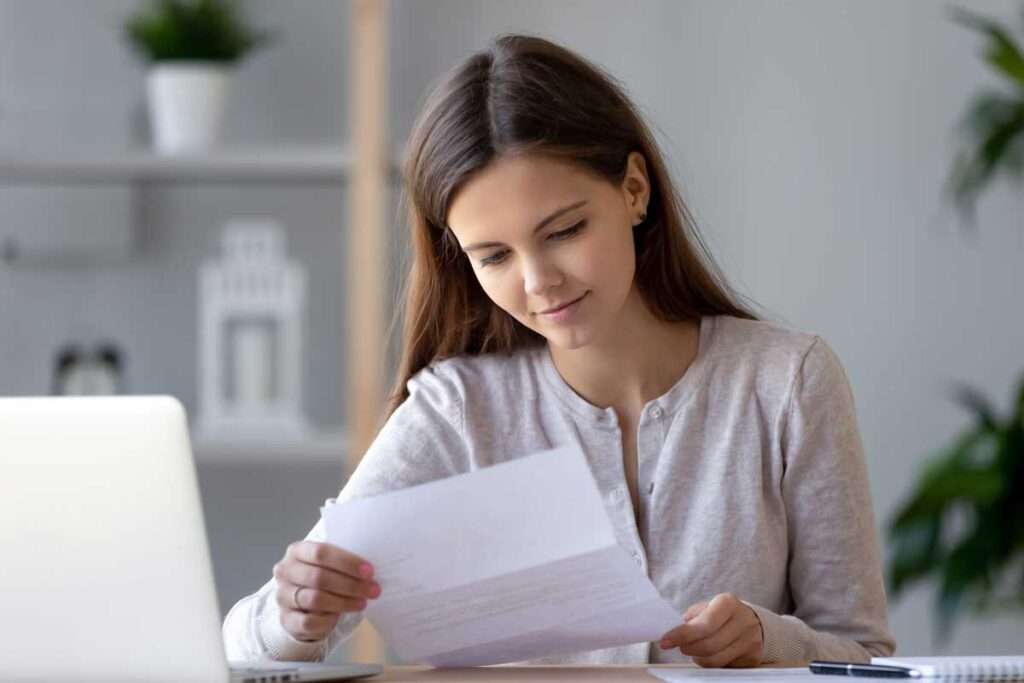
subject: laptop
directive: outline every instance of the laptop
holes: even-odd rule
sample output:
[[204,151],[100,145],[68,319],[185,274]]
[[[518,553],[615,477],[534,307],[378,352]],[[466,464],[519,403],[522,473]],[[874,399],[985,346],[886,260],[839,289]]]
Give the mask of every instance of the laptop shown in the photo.
[[225,657],[219,611],[185,413],[180,403],[172,397],[0,398],[0,653],[0,677],[4,680],[46,681],[102,681],[131,680],[219,683],[335,680],[368,677],[383,671],[377,664],[254,663],[232,673]]

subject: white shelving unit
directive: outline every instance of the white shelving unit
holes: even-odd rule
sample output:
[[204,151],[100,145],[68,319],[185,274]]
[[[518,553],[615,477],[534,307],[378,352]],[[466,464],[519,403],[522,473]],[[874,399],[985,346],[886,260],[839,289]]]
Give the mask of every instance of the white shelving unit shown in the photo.
[[[0,149],[0,182],[5,184],[72,183],[93,184],[154,182],[163,184],[186,182],[264,182],[278,184],[318,183],[338,184],[346,181],[352,172],[355,157],[348,148],[338,145],[228,148],[186,155],[166,156],[144,149],[118,151],[85,149],[20,152]],[[300,440],[193,439],[193,447],[197,460],[207,463],[230,464],[344,464],[348,459],[348,434],[338,429],[314,434]],[[396,167],[393,163],[389,171],[392,175]]]
[[[278,147],[225,148],[202,153],[169,156],[142,149],[113,152],[106,150],[86,150],[20,151],[0,149],[0,181],[7,183],[111,183],[148,181],[168,183],[181,182],[245,182],[302,183],[317,182],[332,183],[345,181],[353,171],[355,158],[350,148],[336,145],[293,145]],[[393,177],[397,172],[397,160],[391,160],[385,172]]]
[[[226,148],[199,153],[169,156],[142,149],[115,151],[89,149],[15,152],[11,150],[0,150],[0,182],[5,184],[72,183],[93,184],[153,182],[163,184],[189,182],[220,182],[292,184],[316,183],[339,184],[347,181],[353,171],[355,156],[348,147],[337,145],[294,145],[275,147]],[[312,434],[302,439],[193,439],[193,447],[197,461],[214,464],[281,464],[344,465],[349,459],[349,438],[346,431],[335,429]],[[391,161],[386,173],[393,177],[397,174],[397,162]]]
[[[388,276],[385,199],[388,182],[396,179],[398,164],[387,149],[387,0],[350,0],[349,103],[352,146],[302,146],[213,150],[202,154],[166,156],[147,150],[94,150],[90,149],[24,150],[0,149],[0,183],[14,186],[49,183],[85,185],[200,182],[351,183],[346,224],[359,228],[346,231],[346,260],[350,267],[347,281],[338,285],[348,296],[346,359],[352,371],[348,389],[349,415],[344,415],[347,431],[323,432],[298,441],[212,441],[197,439],[193,445],[199,462],[275,463],[328,462],[351,472],[374,435],[385,396],[382,377],[386,316],[383,301]],[[384,647],[367,623],[352,637],[352,651],[357,661],[381,661]],[[364,277],[368,270],[381,276]]]

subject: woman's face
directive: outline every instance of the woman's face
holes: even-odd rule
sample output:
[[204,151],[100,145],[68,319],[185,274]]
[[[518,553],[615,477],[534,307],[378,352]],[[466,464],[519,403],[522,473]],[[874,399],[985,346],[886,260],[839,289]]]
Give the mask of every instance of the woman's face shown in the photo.
[[493,302],[524,325],[545,337],[551,344],[567,350],[583,347],[614,333],[626,306],[640,304],[634,291],[635,255],[632,230],[646,211],[649,187],[642,155],[632,153],[622,186],[614,185],[569,162],[535,155],[500,158],[471,179],[455,196],[449,209],[448,224],[473,268],[480,285]]

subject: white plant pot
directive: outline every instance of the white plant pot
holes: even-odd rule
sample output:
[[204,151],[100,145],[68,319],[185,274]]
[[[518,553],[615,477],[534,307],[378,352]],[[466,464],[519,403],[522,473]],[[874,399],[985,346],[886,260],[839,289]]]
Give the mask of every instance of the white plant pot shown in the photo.
[[164,153],[176,153],[202,150],[216,145],[219,139],[226,105],[230,68],[221,64],[200,62],[169,62],[156,64],[147,75],[147,99],[154,144],[158,151]]

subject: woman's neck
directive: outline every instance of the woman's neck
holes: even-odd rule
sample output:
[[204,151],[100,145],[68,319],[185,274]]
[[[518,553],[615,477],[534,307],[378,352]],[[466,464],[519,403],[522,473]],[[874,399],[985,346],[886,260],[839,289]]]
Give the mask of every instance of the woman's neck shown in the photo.
[[552,359],[559,373],[574,391],[590,403],[599,407],[613,407],[622,416],[637,413],[648,402],[664,394],[679,381],[696,357],[699,343],[699,321],[667,322],[656,318],[644,304],[638,292],[634,289],[620,317],[602,339],[579,349],[565,350],[549,345]]

